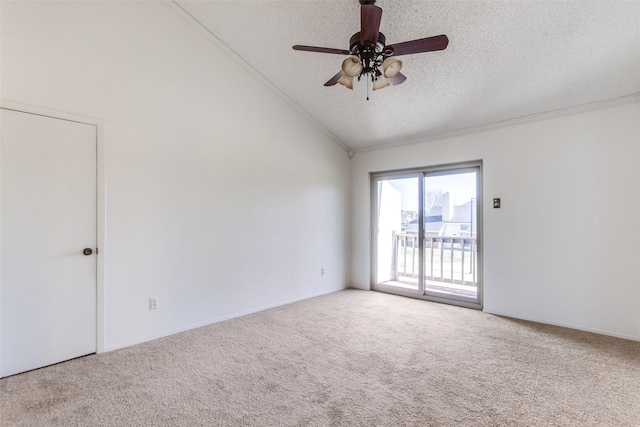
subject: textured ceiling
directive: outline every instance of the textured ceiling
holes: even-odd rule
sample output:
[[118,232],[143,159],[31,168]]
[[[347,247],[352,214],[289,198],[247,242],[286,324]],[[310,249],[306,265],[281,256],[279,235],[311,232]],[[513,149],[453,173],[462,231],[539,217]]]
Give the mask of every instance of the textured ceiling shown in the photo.
[[295,51],[291,47],[296,44],[348,49],[349,37],[360,29],[359,0],[269,1],[190,1],[176,0],[177,4],[194,18],[340,142],[355,151],[428,139],[451,132],[615,98],[640,92],[640,1],[442,1],[378,0],[375,4],[383,9],[381,29],[390,44],[446,33],[450,41],[448,48],[442,51],[403,56],[403,73],[409,79],[403,84],[372,92],[370,101],[366,100],[366,82],[360,81],[351,91],[341,86],[323,87],[324,83],[340,70],[343,56]]

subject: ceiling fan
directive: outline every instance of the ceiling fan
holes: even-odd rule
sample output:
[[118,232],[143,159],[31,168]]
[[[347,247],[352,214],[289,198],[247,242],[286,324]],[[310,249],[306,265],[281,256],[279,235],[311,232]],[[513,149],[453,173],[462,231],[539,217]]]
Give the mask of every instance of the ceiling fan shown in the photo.
[[382,9],[374,4],[376,0],[359,0],[361,7],[361,30],[353,35],[350,39],[350,46],[348,50],[300,45],[293,46],[294,50],[345,55],[351,55],[342,63],[342,70],[323,85],[332,86],[339,83],[352,90],[354,77],[359,81],[364,76],[371,79],[374,91],[390,85],[399,85],[407,79],[400,71],[403,63],[395,57],[403,55],[443,50],[447,47],[449,41],[446,35],[434,36],[390,45],[386,45],[386,39],[383,33],[379,32],[382,13]]

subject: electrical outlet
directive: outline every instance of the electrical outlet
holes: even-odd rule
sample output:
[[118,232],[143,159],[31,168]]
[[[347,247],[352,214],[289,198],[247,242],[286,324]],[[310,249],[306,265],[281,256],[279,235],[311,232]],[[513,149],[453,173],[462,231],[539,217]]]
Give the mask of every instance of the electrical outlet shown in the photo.
[[322,277],[323,276],[325,275],[325,269],[323,268],[322,267],[320,272]]
[[493,208],[500,208],[501,206],[501,199],[499,198],[494,198],[493,201]]
[[156,297],[152,297],[149,301],[149,309],[152,310],[158,309],[158,298]]

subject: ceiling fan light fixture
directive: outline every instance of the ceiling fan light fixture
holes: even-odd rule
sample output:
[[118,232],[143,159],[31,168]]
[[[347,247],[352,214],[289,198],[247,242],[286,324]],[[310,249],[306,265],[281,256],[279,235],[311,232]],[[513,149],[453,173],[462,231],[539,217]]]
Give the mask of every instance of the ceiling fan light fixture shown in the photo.
[[341,76],[339,80],[337,82],[351,90],[353,89],[353,77],[345,74],[346,75]]
[[393,77],[401,71],[402,67],[402,62],[396,58],[392,57],[387,57],[383,62],[382,66],[384,71],[384,76],[388,78]]
[[383,74],[377,77],[377,78],[373,83],[373,89],[374,91],[389,86],[390,84]]
[[352,77],[359,76],[363,70],[363,66],[361,60],[356,56],[351,56],[344,60],[342,65],[342,69],[347,76]]

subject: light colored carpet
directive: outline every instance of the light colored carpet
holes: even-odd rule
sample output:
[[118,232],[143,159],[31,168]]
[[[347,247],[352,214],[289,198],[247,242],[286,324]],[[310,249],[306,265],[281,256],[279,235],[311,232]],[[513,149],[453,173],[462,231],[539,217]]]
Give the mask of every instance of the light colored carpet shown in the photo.
[[2,426],[209,426],[226,425],[279,426],[374,426],[640,426],[640,343],[562,328],[509,319],[472,310],[373,292],[346,290],[258,313],[109,353],[85,357],[0,380]]

